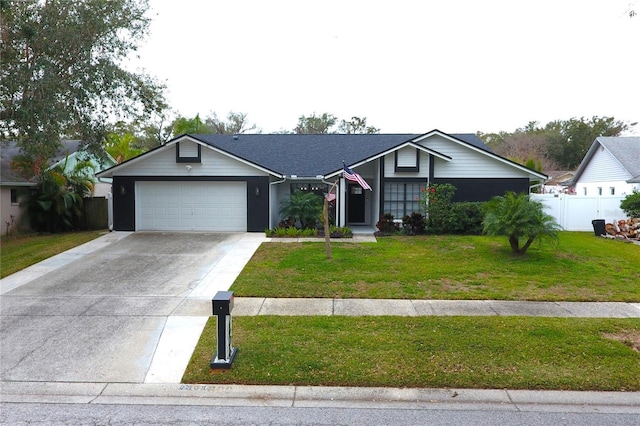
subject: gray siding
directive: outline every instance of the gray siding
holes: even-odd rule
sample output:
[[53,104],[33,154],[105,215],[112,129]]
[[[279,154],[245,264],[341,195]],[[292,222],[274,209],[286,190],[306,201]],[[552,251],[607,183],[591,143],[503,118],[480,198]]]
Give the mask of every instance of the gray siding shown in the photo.
[[437,135],[418,142],[418,143],[453,158],[449,162],[436,158],[435,160],[434,173],[434,178],[521,178],[530,176],[527,172],[518,169],[513,165],[479,151],[465,144],[459,143]]
[[[201,163],[196,163],[188,164],[192,168],[188,170],[185,163],[176,163],[176,156],[175,145],[171,144],[165,148],[146,156],[139,161],[134,161],[128,166],[118,171],[118,176],[172,176],[179,177],[214,176],[267,176],[267,173],[233,158],[217,152],[206,146],[202,146],[202,156]],[[184,140],[181,144],[185,144]]]
[[599,182],[626,181],[632,177],[613,156],[608,150],[602,148],[598,148],[592,157],[579,179],[579,182]]

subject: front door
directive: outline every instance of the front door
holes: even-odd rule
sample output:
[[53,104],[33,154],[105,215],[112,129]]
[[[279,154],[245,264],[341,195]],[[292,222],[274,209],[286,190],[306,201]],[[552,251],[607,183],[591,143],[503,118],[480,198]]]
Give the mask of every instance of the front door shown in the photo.
[[348,187],[347,214],[347,223],[365,223],[365,191],[359,184],[349,184]]

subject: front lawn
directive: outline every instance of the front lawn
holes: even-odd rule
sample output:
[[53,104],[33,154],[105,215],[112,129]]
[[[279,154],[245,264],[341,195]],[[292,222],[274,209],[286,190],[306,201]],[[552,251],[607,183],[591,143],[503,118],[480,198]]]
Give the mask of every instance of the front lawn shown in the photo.
[[0,241],[0,279],[50,257],[92,240],[104,234],[106,231],[85,231],[83,232],[78,232],[54,234],[29,234],[7,237],[3,237]]
[[211,371],[209,366],[215,351],[216,318],[210,318],[183,378],[183,383],[212,383],[268,385],[350,386],[419,387],[626,391],[640,391],[640,354],[630,347],[640,341],[640,319],[586,319],[503,317],[293,317],[258,316],[233,318],[233,343],[239,351],[230,370]]
[[377,243],[352,244],[348,243],[336,243],[332,245],[333,259],[327,261],[323,243],[266,243],[262,245],[231,287],[236,296],[278,297],[429,299],[477,299],[557,301],[640,301],[640,246],[594,237],[593,233],[575,232],[561,232],[559,243],[555,246],[533,244],[525,256],[512,255],[506,238],[478,236],[428,236],[379,238]]

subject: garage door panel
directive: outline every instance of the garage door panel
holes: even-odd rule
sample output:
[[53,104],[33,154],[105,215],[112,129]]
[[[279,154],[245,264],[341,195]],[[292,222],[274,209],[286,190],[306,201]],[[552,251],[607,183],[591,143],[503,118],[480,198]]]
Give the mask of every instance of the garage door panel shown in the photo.
[[247,223],[247,199],[245,182],[136,182],[136,230],[171,230],[181,231],[197,230],[208,231],[246,231]]

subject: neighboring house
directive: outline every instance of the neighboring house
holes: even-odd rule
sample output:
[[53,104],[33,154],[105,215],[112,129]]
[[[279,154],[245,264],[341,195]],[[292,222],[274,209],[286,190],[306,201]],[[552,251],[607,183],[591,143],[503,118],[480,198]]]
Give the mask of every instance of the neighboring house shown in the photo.
[[[528,192],[532,181],[545,181],[547,176],[494,154],[475,134],[449,134],[434,130],[425,134],[336,134],[302,135],[294,134],[182,135],[153,150],[99,173],[98,177],[113,178],[114,229],[131,231],[146,230],[178,230],[239,231],[261,232],[278,224],[281,219],[278,213],[280,202],[296,190],[312,191],[322,195],[337,181],[335,223],[340,226],[366,225],[373,228],[383,213],[391,213],[397,218],[418,211],[421,189],[432,183],[451,183],[456,187],[455,200],[483,201],[507,191]],[[343,179],[343,162],[364,178],[373,190],[365,191],[358,184]]]
[[634,189],[640,190],[640,137],[597,137],[589,149],[576,172],[572,183],[575,187],[575,193],[579,196],[592,196],[607,195],[622,196],[632,193]]
[[[0,147],[0,202],[2,233],[6,232],[7,227],[12,228],[19,225],[23,210],[20,206],[20,193],[29,188],[36,186],[35,176],[23,176],[11,167],[13,160],[21,153],[15,142],[10,142],[5,146]],[[66,170],[72,170],[78,161],[89,159],[96,171],[103,170],[116,164],[115,160],[107,154],[106,159],[101,162],[94,156],[81,149],[81,141],[75,140],[65,140],[62,147],[52,162],[51,167],[66,163]],[[97,181],[94,190],[94,197],[106,197],[111,191],[111,184],[109,179],[102,182]]]
[[542,193],[547,194],[558,194],[562,193],[569,194],[574,194],[575,190],[572,184],[572,181],[576,173],[572,171],[549,171],[545,173],[549,176],[549,179],[544,183]]

